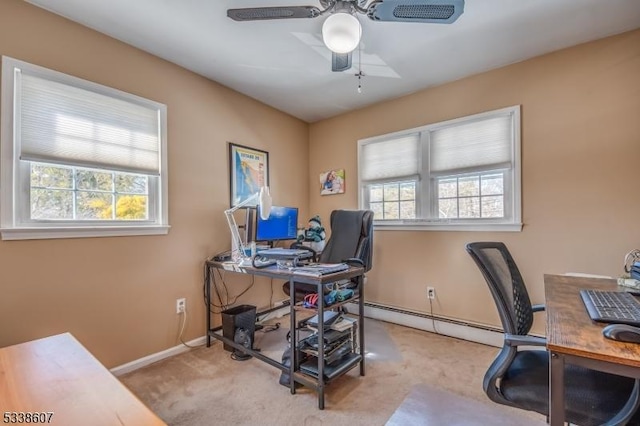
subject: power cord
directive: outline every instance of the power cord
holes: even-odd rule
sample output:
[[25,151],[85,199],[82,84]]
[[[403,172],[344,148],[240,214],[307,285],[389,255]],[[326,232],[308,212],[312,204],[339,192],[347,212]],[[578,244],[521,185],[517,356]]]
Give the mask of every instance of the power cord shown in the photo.
[[435,318],[433,314],[433,299],[427,299],[429,300],[430,310],[430,315],[432,322],[433,332],[439,335],[440,334],[437,329],[436,326]]
[[182,311],[181,314],[181,325],[179,335],[179,339],[181,343],[187,347],[192,348],[197,348],[204,345],[204,343],[199,345],[191,345],[185,342],[183,338],[185,327],[187,320],[187,311],[185,306],[183,313]]
[[262,333],[266,333],[271,332],[277,330],[281,327],[281,323],[280,322],[276,322],[275,324],[266,325],[260,330]]
[[254,286],[255,282],[255,276],[251,274],[251,280],[250,284],[246,288],[233,298],[233,300],[228,303],[228,306],[235,304],[238,299],[246,293]]
[[[208,277],[211,282],[207,282],[207,269],[208,267],[205,261],[203,276],[203,302],[206,309],[212,313],[219,313],[226,308],[223,299],[223,295],[221,294],[215,279],[215,275],[213,273]],[[216,295],[220,304],[219,306],[212,302],[210,306],[206,306],[206,291],[207,285],[210,285],[209,290]],[[220,271],[216,269],[221,281],[226,294],[225,299],[228,299],[228,291],[225,284]],[[216,312],[215,309],[211,309],[212,306],[221,310]],[[213,297],[210,298],[213,300]]]
[[[228,287],[220,270],[216,268],[215,271],[217,272],[219,280],[216,279],[215,272],[210,275],[211,282],[210,285],[210,290],[217,298],[219,304],[215,304],[213,296],[209,306],[205,307],[213,314],[220,314],[220,313],[236,303],[238,299],[250,290],[255,285],[255,276],[251,274],[251,281],[248,286],[235,296],[231,297],[229,293]],[[210,283],[206,283],[206,279],[203,279],[203,300],[206,306],[206,286]],[[206,277],[206,269],[204,276]],[[205,263],[205,268],[207,267]]]

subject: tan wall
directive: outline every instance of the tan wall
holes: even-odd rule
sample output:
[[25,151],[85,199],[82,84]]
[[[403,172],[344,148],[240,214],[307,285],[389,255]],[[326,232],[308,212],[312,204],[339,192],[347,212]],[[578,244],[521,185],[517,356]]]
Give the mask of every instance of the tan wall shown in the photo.
[[[640,180],[640,30],[556,52],[313,124],[310,130],[310,210],[327,218],[332,208],[357,208],[357,177],[356,140],[513,105],[522,105],[523,231],[519,233],[471,232],[420,232],[380,231],[375,234],[374,268],[369,275],[367,300],[429,313],[426,286],[434,286],[438,296],[433,308],[436,314],[492,325],[500,324],[485,282],[463,247],[466,242],[500,240],[507,244],[520,268],[535,304],[544,301],[543,274],[574,271],[615,276],[621,273],[624,253],[640,245],[640,228],[637,224],[640,207],[637,185]],[[347,191],[344,195],[320,196],[317,181],[319,172],[334,168],[346,168]],[[542,323],[538,321],[534,330],[543,333]],[[366,86],[376,85],[376,79],[371,77]]]
[[[108,367],[119,365],[178,344],[179,317],[175,314],[175,298],[186,296],[189,316],[185,339],[192,339],[204,335],[204,307],[202,300],[203,263],[206,258],[229,247],[229,234],[222,211],[229,206],[228,159],[227,140],[268,151],[270,155],[271,185],[275,204],[300,205],[303,217],[307,216],[308,182],[289,179],[306,174],[308,125],[303,122],[151,55],[18,0],[1,0],[0,5],[0,54],[50,68],[164,103],[168,106],[169,197],[170,233],[165,236],[26,241],[0,241],[0,347],[69,330]],[[269,281],[257,280],[256,285],[239,302],[263,305],[269,298]],[[230,292],[235,295],[250,282],[248,277],[234,278],[227,275]]]

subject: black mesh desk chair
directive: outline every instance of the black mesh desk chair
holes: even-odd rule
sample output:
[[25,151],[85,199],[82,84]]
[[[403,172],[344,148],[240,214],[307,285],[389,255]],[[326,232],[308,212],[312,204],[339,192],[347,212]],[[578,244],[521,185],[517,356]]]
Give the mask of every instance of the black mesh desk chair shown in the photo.
[[[363,266],[366,272],[370,270],[372,266],[373,232],[373,212],[368,210],[333,210],[330,216],[331,235],[324,249],[317,260],[322,263],[338,263],[345,262]],[[295,283],[295,301],[302,301],[305,295],[318,292],[316,286],[302,283]],[[284,283],[283,290],[288,296],[290,291],[289,283]],[[355,292],[358,288],[352,288]]]
[[[498,310],[504,331],[504,345],[484,376],[483,389],[491,400],[497,403],[535,412],[549,416],[549,353],[545,350],[517,350],[520,345],[545,347],[546,339],[528,335],[533,322],[533,313],[545,310],[543,305],[532,306],[522,277],[506,246],[500,242],[475,242],[466,245],[466,249],[481,271],[488,285]],[[638,382],[633,379],[596,371],[573,365],[567,365],[565,372],[565,418],[568,423],[580,425],[611,425],[638,424],[635,418],[630,420],[638,406]]]

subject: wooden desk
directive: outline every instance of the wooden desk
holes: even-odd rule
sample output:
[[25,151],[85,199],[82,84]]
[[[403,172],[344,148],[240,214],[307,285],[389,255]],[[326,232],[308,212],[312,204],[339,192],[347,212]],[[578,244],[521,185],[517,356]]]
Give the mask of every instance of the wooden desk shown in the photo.
[[547,346],[550,356],[550,426],[564,425],[564,364],[569,363],[624,376],[640,378],[640,344],[617,342],[604,338],[602,334],[603,324],[595,323],[590,319],[579,294],[579,289],[618,290],[616,280],[552,275],[544,275],[546,312],[547,318],[546,326]]
[[39,423],[47,423],[67,426],[84,425],[166,425],[160,418],[151,411],[121,383],[69,333],[57,335],[0,349],[0,417],[8,413],[47,413],[39,416]]

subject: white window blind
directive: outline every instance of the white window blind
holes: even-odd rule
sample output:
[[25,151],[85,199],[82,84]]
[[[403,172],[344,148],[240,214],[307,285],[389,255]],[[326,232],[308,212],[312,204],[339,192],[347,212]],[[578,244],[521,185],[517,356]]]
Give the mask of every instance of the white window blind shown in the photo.
[[420,138],[419,133],[415,133],[379,142],[374,142],[363,145],[360,153],[361,175],[362,181],[380,181],[415,176],[419,174],[419,146]]
[[430,171],[435,174],[452,171],[470,170],[491,165],[507,167],[511,163],[512,153],[512,115],[506,115],[452,126],[434,130],[430,132]]
[[369,138],[358,141],[359,208],[373,210],[376,229],[414,230],[517,231],[522,230],[520,150],[520,106],[512,106],[495,110]]
[[16,70],[16,78],[19,82],[16,110],[19,136],[19,155],[21,160],[68,164],[87,167],[97,166],[114,170],[152,175],[160,175],[160,109],[69,85]]

